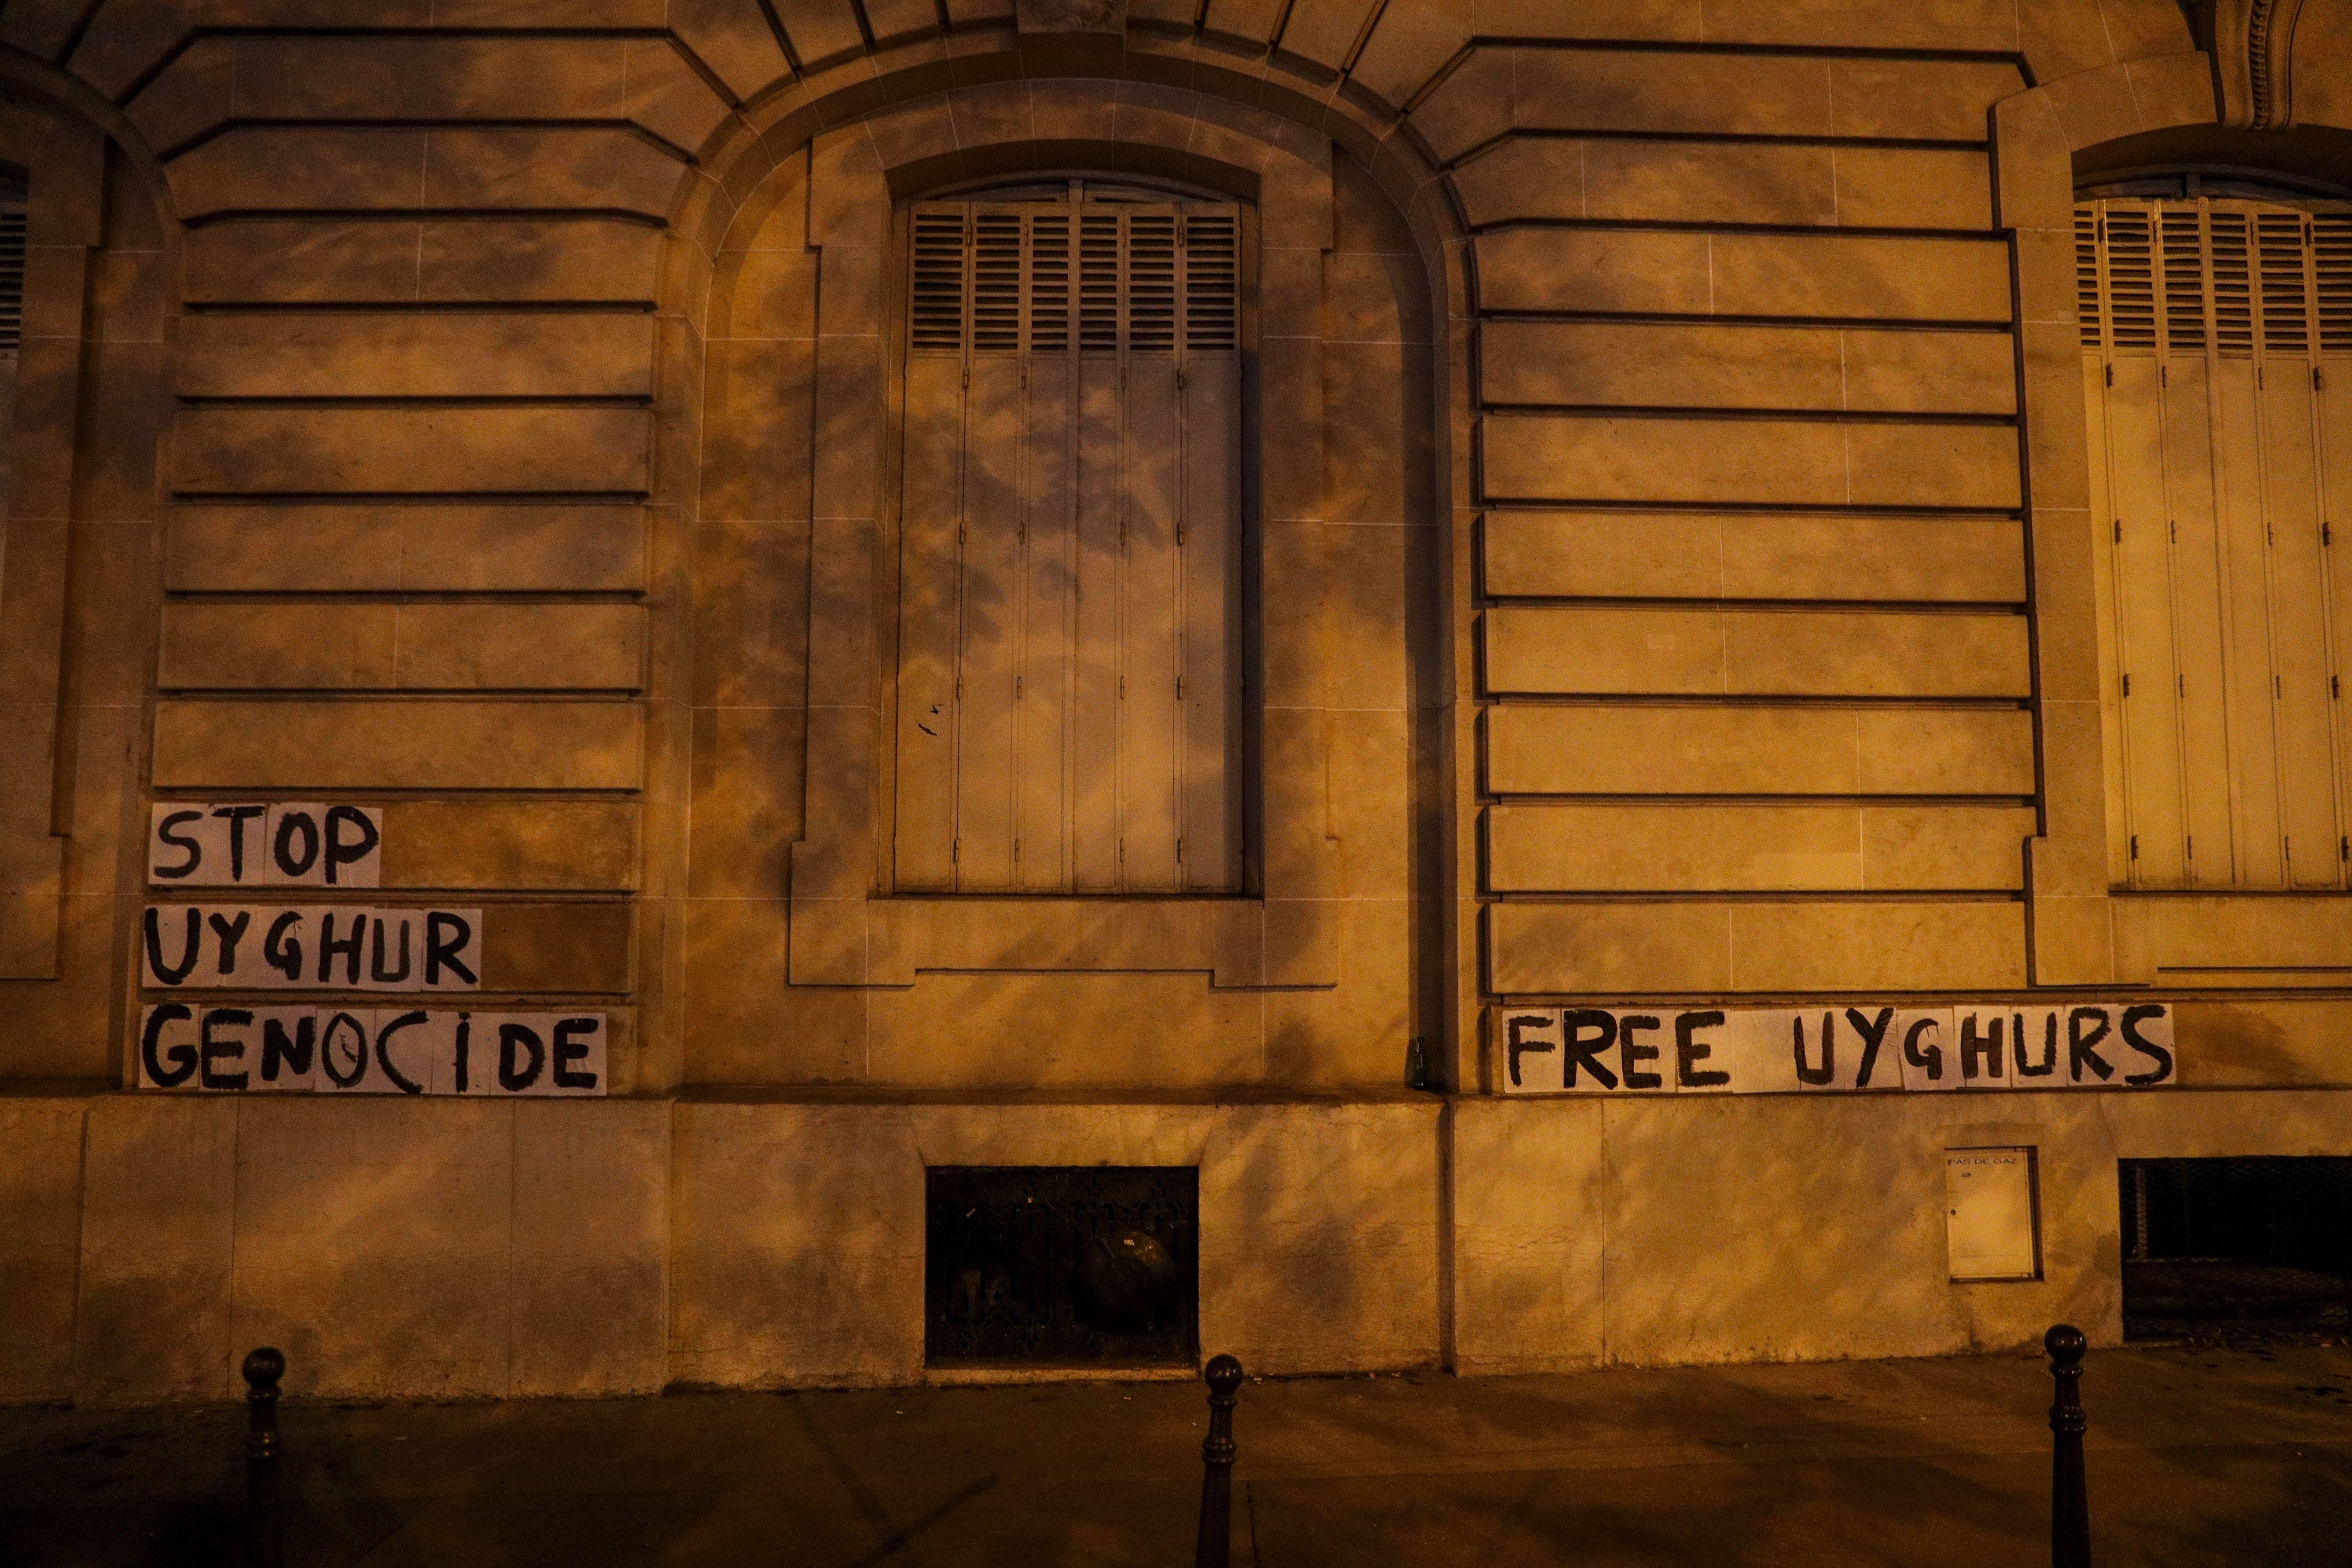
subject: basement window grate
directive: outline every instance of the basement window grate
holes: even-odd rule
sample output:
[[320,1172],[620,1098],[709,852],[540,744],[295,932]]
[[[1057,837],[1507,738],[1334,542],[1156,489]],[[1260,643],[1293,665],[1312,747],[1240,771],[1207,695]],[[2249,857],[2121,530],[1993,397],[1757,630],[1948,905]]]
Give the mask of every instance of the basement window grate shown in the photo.
[[2310,1156],[2124,1160],[2119,1164],[2123,1271],[2123,1319],[2126,1339],[2226,1338],[2341,1331],[2352,1323],[2352,1158]]
[[1002,1365],[1125,1367],[1196,1363],[1198,1357],[1198,1173],[1195,1167],[933,1167],[927,1173],[926,1362],[929,1366]]

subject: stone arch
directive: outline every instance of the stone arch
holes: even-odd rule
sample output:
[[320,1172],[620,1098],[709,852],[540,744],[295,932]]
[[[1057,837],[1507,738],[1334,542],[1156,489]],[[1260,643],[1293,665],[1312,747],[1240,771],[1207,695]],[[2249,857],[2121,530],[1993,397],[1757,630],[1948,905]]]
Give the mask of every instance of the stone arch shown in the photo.
[[[788,929],[748,939],[793,982],[796,1003],[851,1015],[845,990],[911,987],[921,971],[1194,972],[1222,989],[1276,986],[1343,995],[1363,963],[1336,908],[1349,899],[1353,874],[1325,812],[1336,721],[1322,695],[1341,653],[1375,636],[1423,644],[1414,688],[1435,712],[1441,648],[1433,602],[1413,609],[1361,594],[1360,573],[1328,538],[1322,321],[1328,266],[1335,245],[1335,163],[1351,202],[1396,205],[1330,139],[1283,117],[1193,92],[1082,78],[1036,78],[918,95],[794,142],[773,130],[719,168],[679,219],[667,284],[676,341],[664,380],[675,388],[661,501],[710,546],[677,571],[681,595],[708,608],[758,570],[807,574],[807,624],[776,628],[806,651],[756,677],[769,695],[806,681],[804,794],[773,814],[793,840],[789,863],[766,871],[790,895]],[[1261,309],[1267,319],[1308,323],[1263,340],[1257,552],[1271,609],[1261,623],[1265,745],[1262,897],[1163,900],[1144,913],[1106,916],[1099,901],[1043,898],[989,901],[879,897],[874,845],[878,735],[877,625],[890,605],[877,587],[887,406],[882,306],[892,204],[942,186],[1031,169],[1075,167],[1180,180],[1249,201],[1260,210]],[[1412,592],[1433,595],[1443,545],[1444,409],[1460,419],[1465,405],[1435,384],[1457,356],[1433,340],[1415,348],[1423,380],[1381,417],[1420,426],[1388,442],[1416,461],[1428,555]],[[1422,203],[1422,223],[1391,222],[1423,299],[1409,313],[1435,324],[1462,289],[1453,235],[1432,231],[1442,205]],[[809,432],[805,496],[782,495],[778,470],[755,458],[761,444],[790,440],[771,420]],[[682,620],[672,646],[695,648],[697,703],[727,683],[741,644],[721,652]],[[1412,1035],[1435,1034],[1442,1008],[1435,984],[1417,977]],[[804,548],[756,525],[782,512],[810,518]],[[1434,969],[1438,943],[1412,935],[1398,967]],[[689,775],[667,804],[687,813],[699,757],[668,771]],[[677,726],[680,752],[701,744],[699,727]],[[751,349],[738,335],[754,326],[778,335]],[[1442,875],[1434,864],[1412,881],[1426,894]],[[1442,746],[1433,716],[1421,744]]]

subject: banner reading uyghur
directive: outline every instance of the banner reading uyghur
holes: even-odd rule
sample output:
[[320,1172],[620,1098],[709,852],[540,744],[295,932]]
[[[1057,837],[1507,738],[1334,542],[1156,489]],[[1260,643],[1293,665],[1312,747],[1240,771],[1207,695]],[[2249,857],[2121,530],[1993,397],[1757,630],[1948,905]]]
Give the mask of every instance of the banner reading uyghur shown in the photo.
[[1889,1090],[2144,1089],[2171,1084],[2178,1077],[2170,1008],[2156,1002],[2070,1002],[2060,1005],[1992,1003],[1929,1009],[1875,1003],[1810,1009],[1496,1007],[1492,1014],[1493,1078],[1504,1094],[1753,1093]]

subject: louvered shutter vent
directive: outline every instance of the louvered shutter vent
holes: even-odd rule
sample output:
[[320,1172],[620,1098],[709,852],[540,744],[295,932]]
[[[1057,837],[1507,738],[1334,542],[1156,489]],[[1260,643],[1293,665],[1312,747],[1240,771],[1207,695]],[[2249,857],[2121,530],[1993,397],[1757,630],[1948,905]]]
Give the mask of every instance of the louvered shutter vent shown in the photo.
[[2308,352],[2310,342],[2308,317],[2310,292],[2305,279],[2310,249],[2307,240],[2307,222],[2301,214],[2291,213],[2263,213],[2256,216],[2260,261],[2263,347],[2267,355],[2302,356]]
[[965,312],[965,215],[959,211],[919,211],[914,217],[912,242],[913,260],[910,315],[910,345],[916,352],[962,353]]
[[982,202],[919,204],[911,213],[900,548],[900,610],[892,884],[902,891],[1082,893],[1233,891],[1242,887],[1239,473],[1241,213],[1236,207],[1183,202]]
[[12,202],[0,196],[0,355],[14,359],[20,349],[26,258],[26,215],[20,197]]
[[2318,332],[2323,354],[2352,354],[2352,214],[2315,214],[2312,220],[2313,249],[2315,266]]
[[2172,208],[2163,211],[2160,224],[2164,280],[2165,342],[2169,349],[2197,353],[2205,351],[2206,276],[2197,211]]
[[2345,628],[2352,622],[2352,211],[2201,196],[2184,200],[2104,200],[2077,208],[2078,304],[2091,416],[2093,488],[2114,613],[2110,637],[2125,811],[2111,825],[2110,861],[2119,881],[2147,887],[2340,888],[2347,880],[2348,773],[2335,736],[2352,733],[2343,709]]
[[2104,341],[2101,315],[2098,270],[2097,216],[2089,208],[2076,209],[2074,229],[2078,315],[2081,342],[2085,347],[2098,347]]
[[2106,308],[2110,324],[2110,342],[2118,351],[2154,350],[2156,310],[2154,294],[2150,215],[2144,211],[2109,210],[2099,220],[2105,237],[2104,251]]
[[2213,309],[2213,351],[2227,357],[2250,357],[2252,353],[2252,287],[2247,219],[2243,213],[2216,213],[2211,215],[2210,250]]
[[1196,353],[1232,351],[1238,347],[1239,309],[1239,235],[1237,220],[1230,215],[1202,214],[1188,220],[1185,248],[1185,327],[1188,348]]

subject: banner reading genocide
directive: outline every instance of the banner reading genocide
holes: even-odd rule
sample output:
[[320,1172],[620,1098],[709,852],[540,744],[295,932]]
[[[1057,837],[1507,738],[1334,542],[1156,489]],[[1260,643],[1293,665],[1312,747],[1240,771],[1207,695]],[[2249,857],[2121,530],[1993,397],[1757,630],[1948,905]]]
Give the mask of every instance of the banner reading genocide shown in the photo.
[[490,1096],[601,1096],[607,1092],[607,1032],[604,1014],[445,1011],[436,1009],[195,1005],[173,1000],[142,1009],[138,1044],[140,1088],[216,1093],[332,1093]]
[[1923,1009],[1880,1004],[1800,1010],[1496,1008],[1494,1015],[1494,1079],[1506,1094],[1735,1093],[1892,1090],[2146,1089],[2172,1083],[2177,1076],[2170,1009],[2163,1004],[2106,1002],[2058,1005],[1995,1004]]

